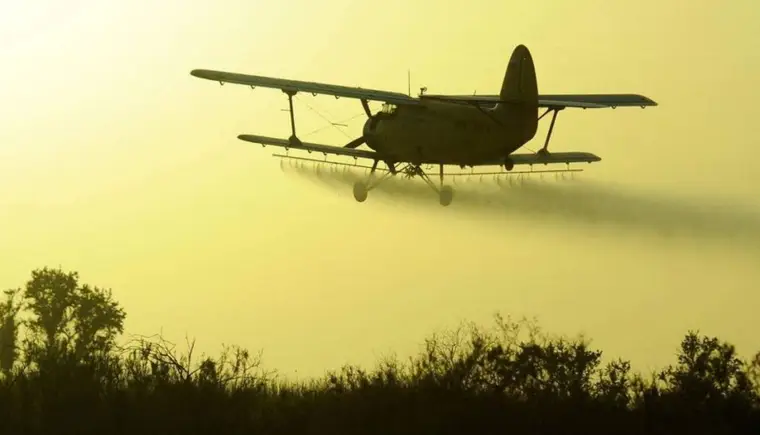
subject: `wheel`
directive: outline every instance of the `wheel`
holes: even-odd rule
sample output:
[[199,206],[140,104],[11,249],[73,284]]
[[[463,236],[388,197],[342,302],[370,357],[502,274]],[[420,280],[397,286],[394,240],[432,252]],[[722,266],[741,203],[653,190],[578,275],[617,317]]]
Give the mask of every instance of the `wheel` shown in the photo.
[[353,193],[354,197],[357,202],[363,202],[367,199],[368,193],[365,183],[358,181],[353,184]]
[[510,171],[513,170],[514,166],[514,163],[511,158],[507,157],[505,160],[504,165],[506,171]]
[[440,191],[439,195],[439,199],[440,203],[442,206],[446,206],[450,205],[453,199],[453,189],[449,186],[443,186]]

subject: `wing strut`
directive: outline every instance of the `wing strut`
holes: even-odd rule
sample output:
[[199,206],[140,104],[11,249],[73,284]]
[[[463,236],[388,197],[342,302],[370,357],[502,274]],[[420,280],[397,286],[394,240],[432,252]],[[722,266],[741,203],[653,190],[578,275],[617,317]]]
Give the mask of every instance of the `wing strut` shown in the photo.
[[372,118],[373,116],[372,114],[367,100],[363,98],[361,101],[362,106],[368,118]]
[[553,111],[552,117],[550,125],[544,145],[541,149],[539,149],[537,153],[542,156],[548,156],[548,147],[551,137],[553,130],[559,111],[565,109],[562,107],[553,107],[555,108],[550,108],[545,112],[538,118],[539,120],[549,113],[549,111]]
[[296,134],[295,120],[294,115],[293,96],[296,95],[297,91],[289,90],[282,90],[288,95],[291,126],[292,135],[289,139],[291,146],[303,146],[302,142],[298,138]]

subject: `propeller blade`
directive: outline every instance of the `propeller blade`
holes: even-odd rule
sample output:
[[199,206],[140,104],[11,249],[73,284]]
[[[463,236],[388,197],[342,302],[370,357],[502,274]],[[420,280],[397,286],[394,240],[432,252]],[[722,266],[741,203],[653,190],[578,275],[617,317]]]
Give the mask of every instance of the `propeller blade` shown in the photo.
[[358,138],[353,140],[344,146],[344,148],[354,149],[361,145],[365,143],[365,139],[364,136],[362,136]]

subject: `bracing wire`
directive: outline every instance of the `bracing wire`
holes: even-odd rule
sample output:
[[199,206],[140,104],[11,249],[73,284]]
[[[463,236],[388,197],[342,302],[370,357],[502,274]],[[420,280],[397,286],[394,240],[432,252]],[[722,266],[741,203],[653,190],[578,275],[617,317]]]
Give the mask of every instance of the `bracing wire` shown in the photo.
[[[338,131],[349,139],[352,139],[350,135],[349,135],[336,124],[352,120],[363,114],[363,112],[355,115],[345,120],[337,122],[337,123],[330,120],[327,116],[323,115],[320,111],[316,109],[301,99],[296,95],[295,97],[298,101],[302,103],[310,110],[316,114],[330,124],[327,126],[321,127],[305,135],[306,136],[311,135],[318,132],[323,130],[329,127],[334,127]],[[326,110],[323,111],[327,112]]]

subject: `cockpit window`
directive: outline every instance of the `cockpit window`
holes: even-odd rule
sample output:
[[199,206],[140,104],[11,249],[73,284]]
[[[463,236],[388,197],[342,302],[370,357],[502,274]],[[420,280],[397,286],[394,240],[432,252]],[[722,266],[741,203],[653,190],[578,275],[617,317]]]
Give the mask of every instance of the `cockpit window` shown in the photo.
[[389,103],[384,103],[381,108],[381,112],[387,115],[391,115],[395,113],[397,108],[397,106]]

